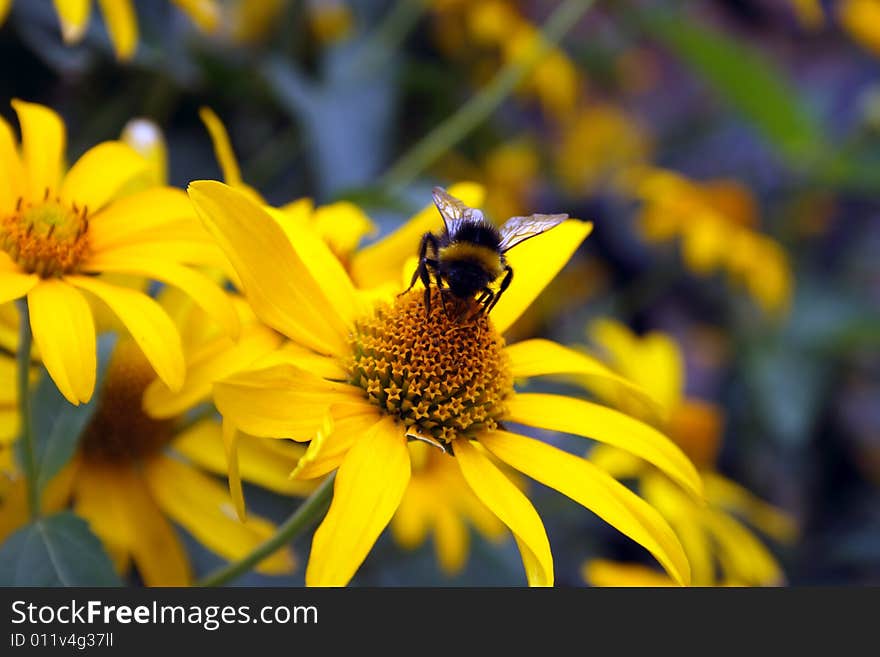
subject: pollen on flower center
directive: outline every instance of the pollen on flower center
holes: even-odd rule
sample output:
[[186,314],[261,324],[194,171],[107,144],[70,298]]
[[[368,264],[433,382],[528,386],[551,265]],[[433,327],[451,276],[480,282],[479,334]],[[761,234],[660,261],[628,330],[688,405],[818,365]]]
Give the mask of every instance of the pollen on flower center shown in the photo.
[[34,273],[46,278],[74,272],[89,253],[88,232],[88,209],[65,205],[58,199],[49,198],[48,191],[42,201],[31,203],[19,199],[14,213],[2,219],[0,230],[0,246],[20,266],[29,273]]
[[380,308],[373,316],[358,323],[352,341],[353,356],[350,365],[350,381],[364,390],[369,400],[400,420],[407,428],[423,436],[448,443],[461,436],[472,436],[482,430],[494,430],[505,413],[504,401],[513,389],[504,342],[485,315],[470,319],[476,306],[449,296],[444,309],[443,296],[438,289],[432,289],[431,313],[427,316],[422,290],[415,290],[398,298],[394,304]]
[[142,408],[143,393],[156,375],[138,347],[132,341],[118,344],[107,369],[96,412],[86,429],[82,441],[82,454],[87,460],[117,463],[133,462],[159,452],[173,437],[174,420],[157,420],[148,416]]

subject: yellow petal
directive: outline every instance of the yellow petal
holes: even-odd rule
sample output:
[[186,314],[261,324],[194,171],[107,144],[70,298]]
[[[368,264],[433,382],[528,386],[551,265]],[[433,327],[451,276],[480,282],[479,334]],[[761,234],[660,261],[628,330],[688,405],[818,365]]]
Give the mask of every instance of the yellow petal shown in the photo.
[[84,34],[88,24],[91,7],[91,0],[53,0],[56,12],[61,24],[62,35],[64,42],[69,44],[78,42]]
[[319,207],[314,212],[312,219],[312,225],[317,234],[326,242],[338,258],[348,261],[361,241],[365,236],[376,233],[377,227],[359,207],[349,202],[341,201],[335,203]]
[[536,440],[503,431],[482,434],[479,441],[500,459],[526,475],[564,494],[592,511],[604,520],[651,552],[676,581],[683,585],[690,584],[690,571],[687,559],[681,545],[670,527],[659,513],[634,493],[588,461]]
[[792,516],[762,500],[742,486],[714,472],[704,472],[703,476],[707,499],[713,504],[738,514],[755,527],[779,541],[788,542],[795,540],[799,532],[798,526]]
[[455,456],[465,480],[477,496],[513,533],[521,554],[529,586],[552,586],[554,582],[553,560],[548,539],[542,521],[526,496],[485,456],[469,440],[462,439],[455,441]]
[[116,472],[113,490],[104,493],[118,496],[126,508],[132,558],[146,586],[185,586],[190,583],[192,576],[186,550],[176,532],[158,507],[141,475],[133,470],[127,469]]
[[714,543],[717,547],[716,552],[726,578],[754,586],[772,586],[784,583],[784,576],[780,567],[771,553],[757,538],[754,534],[728,514],[712,509],[705,509],[702,518],[714,539]]
[[602,350],[613,369],[640,386],[650,394],[668,415],[681,400],[684,388],[683,358],[677,345],[669,336],[654,332],[639,338],[628,327],[617,321],[606,319],[600,319],[591,323],[588,329],[588,334],[592,342]]
[[512,325],[565,265],[592,230],[592,223],[569,219],[546,233],[528,240],[512,249],[505,255],[514,272],[513,281],[491,313],[493,323],[498,331],[502,333]]
[[147,170],[147,162],[125,143],[117,141],[107,141],[91,148],[74,164],[64,177],[61,185],[60,194],[63,201],[76,205],[80,208],[87,207],[91,213],[95,213],[105,206],[123,186]]
[[[426,206],[403,226],[385,238],[357,252],[352,259],[350,269],[352,278],[358,287],[365,289],[377,287],[389,281],[398,282],[401,269],[409,257],[417,254],[420,238],[427,232],[436,232],[442,228],[442,219],[433,203]],[[486,194],[483,187],[474,183],[460,183],[450,186],[448,192],[471,207],[480,207]]]
[[315,437],[309,444],[306,452],[300,459],[290,474],[292,480],[306,480],[321,477],[340,466],[350,448],[375,425],[379,418],[375,408],[369,408],[370,405],[365,404],[361,407],[351,406],[348,414],[344,417],[339,417],[340,411],[338,406],[330,409],[332,420],[329,427],[323,425]]
[[254,436],[269,437],[287,437],[299,440],[310,440],[316,431],[320,429],[329,408],[333,403],[344,402],[367,404],[360,389],[348,385],[328,382],[305,371],[286,365],[279,365],[268,368],[239,373],[214,384],[214,401],[220,413],[243,431]]
[[[243,480],[284,495],[305,496],[314,488],[314,484],[290,479],[289,474],[295,464],[306,450],[302,445],[289,441],[242,436],[238,442],[238,457],[241,476]],[[216,420],[208,419],[197,423],[175,438],[172,449],[200,467],[225,477],[228,471],[220,424]]]
[[223,419],[221,429],[221,434],[228,475],[229,492],[238,517],[242,521],[246,521],[246,512],[238,456],[238,450],[239,430],[227,419]]
[[305,579],[308,586],[343,586],[347,585],[392,517],[399,505],[410,478],[410,460],[403,432],[391,418],[386,417],[374,426],[370,433],[358,440],[348,453],[338,471],[334,486],[333,500],[326,516],[314,535]]
[[199,111],[199,116],[207,129],[212,140],[215,156],[222,172],[224,182],[233,187],[241,187],[243,183],[239,166],[226,129],[219,117],[209,107],[202,107]]
[[222,336],[208,342],[188,360],[186,379],[183,386],[179,391],[173,391],[160,380],[156,380],[149,385],[144,395],[144,408],[151,416],[159,418],[170,418],[181,414],[199,403],[208,399],[212,391],[212,384],[248,367],[261,357],[277,348],[281,340],[280,334],[260,324],[252,324],[245,327],[239,340],[233,343],[229,338]]
[[74,481],[74,510],[89,523],[90,528],[101,541],[114,563],[117,572],[123,573],[127,570],[130,560],[132,546],[135,540],[130,520],[131,514],[123,497],[124,487],[119,485],[119,468],[102,464],[81,460],[78,473]]
[[12,0],[0,0],[0,25],[2,25],[6,18],[11,7]]
[[305,346],[325,354],[345,354],[348,350],[349,315],[351,307],[343,308],[336,298],[328,297],[291,244],[279,224],[263,209],[241,192],[216,181],[197,181],[189,185],[189,194],[199,214],[239,275],[245,293],[257,314],[265,323]]
[[311,225],[291,232],[293,225],[282,223],[284,216],[279,210],[267,206],[266,210],[279,224],[288,236],[289,242],[317,285],[325,298],[334,301],[337,311],[349,325],[363,316],[369,307],[364,305],[338,255],[331,250],[329,243],[324,240]]
[[57,193],[60,180],[66,145],[66,132],[64,124],[59,115],[47,107],[14,99],[12,104],[18,116],[22,135],[22,157],[28,180],[28,193],[25,200],[37,201],[42,200],[48,190],[50,194]]
[[593,464],[616,479],[631,479],[639,476],[646,465],[644,461],[621,449],[604,444],[597,444],[589,450],[588,457]]
[[[0,483],[0,491],[3,497],[3,504],[0,508],[0,541],[5,541],[7,537],[28,523],[29,515],[26,481],[22,476],[14,479],[7,479],[4,471],[4,476]],[[11,456],[11,450],[0,451],[0,456]]]
[[199,226],[185,220],[180,222],[173,222],[153,231],[141,231],[129,238],[130,244],[102,251],[104,254],[113,255],[119,254],[128,257],[203,266],[220,270],[226,278],[235,283],[237,279],[224,255],[206,232]]
[[93,294],[103,301],[121,321],[139,346],[159,377],[172,389],[179,389],[183,383],[185,372],[185,366],[180,337],[175,326],[160,305],[154,300],[138,291],[109,284],[92,277],[80,276],[68,276],[65,280]]
[[263,368],[275,365],[286,364],[305,370],[325,379],[336,381],[342,381],[348,379],[348,372],[338,359],[320,355],[296,344],[288,341],[280,347],[261,356],[254,361],[254,368]]
[[712,586],[717,583],[716,566],[714,555],[715,549],[702,519],[704,507],[697,504],[667,477],[655,470],[644,472],[640,480],[640,491],[646,500],[667,519],[681,542],[689,561],[691,569],[691,585],[696,586]]
[[[238,520],[227,490],[213,479],[199,472],[188,465],[161,455],[150,460],[145,466],[146,478],[154,497],[162,509],[206,547],[230,561],[242,558],[271,536],[275,530],[274,525],[262,518],[251,517],[245,523]],[[257,571],[269,574],[287,573],[295,566],[289,549],[283,548],[259,564]]]
[[117,200],[89,220],[89,240],[93,253],[99,253],[117,247],[129,245],[138,239],[139,232],[149,234],[157,230],[163,231],[170,224],[188,219],[198,227],[198,221],[191,203],[185,193],[180,190],[169,187],[155,187]]
[[667,576],[651,568],[638,564],[628,564],[599,559],[593,559],[584,564],[581,571],[584,580],[592,586],[599,587],[665,587],[676,586],[674,582]]
[[5,119],[0,118],[0,178],[3,182],[0,186],[0,212],[4,216],[12,213],[19,198],[26,192],[26,177],[18,150],[16,139],[10,126]]
[[138,32],[137,18],[131,0],[99,0],[104,20],[118,59],[125,61],[130,59],[134,54],[137,46]]
[[416,549],[424,543],[428,536],[430,517],[426,507],[432,502],[426,499],[424,486],[419,485],[418,473],[414,473],[399,506],[392,519],[390,526],[392,535],[396,543],[405,549],[412,550]]
[[588,401],[558,395],[542,394],[518,394],[509,399],[507,403],[509,420],[530,426],[582,436],[621,448],[655,465],[696,497],[702,498],[702,482],[695,468],[682,451],[664,435],[652,427],[622,413]]
[[238,315],[228,295],[212,280],[199,272],[173,262],[144,258],[129,254],[129,249],[120,249],[97,254],[86,263],[85,271],[124,273],[143,276],[180,288],[194,300],[204,311],[207,315],[219,323],[225,333],[234,338],[238,337],[240,330]]
[[452,576],[460,572],[466,563],[469,546],[469,535],[467,527],[454,508],[450,505],[438,500],[434,502],[437,506],[435,518],[435,542],[437,557],[442,569],[448,576]]
[[221,23],[221,9],[215,0],[172,0],[176,5],[189,16],[199,29],[205,32],[211,33],[217,30]]
[[519,342],[507,347],[506,352],[510,359],[511,374],[516,378],[526,378],[543,375],[564,374],[576,374],[596,380],[620,394],[633,395],[648,405],[657,406],[646,389],[634,382],[615,373],[596,359],[586,354],[543,339],[532,339]]
[[94,389],[96,377],[96,336],[92,313],[87,301],[80,292],[66,282],[55,279],[47,279],[42,281],[28,293],[28,303],[30,322],[34,341],[40,352],[43,363],[61,393],[74,405],[91,400]]
[[23,297],[37,285],[41,279],[35,274],[27,274],[16,271],[0,271],[0,303],[6,303]]

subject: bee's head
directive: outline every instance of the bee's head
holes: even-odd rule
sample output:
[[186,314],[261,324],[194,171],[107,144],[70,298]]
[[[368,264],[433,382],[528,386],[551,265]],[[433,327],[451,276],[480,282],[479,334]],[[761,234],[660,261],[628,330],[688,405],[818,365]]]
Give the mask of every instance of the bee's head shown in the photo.
[[452,293],[457,297],[464,299],[473,297],[491,282],[494,278],[486,269],[477,263],[466,261],[457,261],[444,268],[443,276]]

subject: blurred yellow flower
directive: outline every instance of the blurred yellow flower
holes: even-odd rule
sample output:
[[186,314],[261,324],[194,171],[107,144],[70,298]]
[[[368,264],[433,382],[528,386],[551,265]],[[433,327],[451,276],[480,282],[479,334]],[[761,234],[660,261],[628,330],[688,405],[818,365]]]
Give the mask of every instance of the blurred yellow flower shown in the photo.
[[[666,518],[682,542],[692,568],[692,584],[699,586],[726,585],[774,585],[784,582],[784,576],[774,557],[753,533],[735,518],[737,514],[765,533],[780,541],[791,541],[797,534],[796,524],[788,515],[762,501],[741,486],[719,474],[714,468],[722,432],[722,409],[706,401],[685,397],[684,365],[678,344],[666,334],[653,332],[639,338],[622,324],[611,320],[597,320],[589,329],[591,340],[605,353],[607,362],[616,371],[642,386],[658,404],[660,415],[645,415],[675,441],[698,467],[705,487],[706,503],[701,503],[686,495],[664,474],[641,460],[612,447],[601,445],[591,451],[590,460],[618,478],[637,479],[639,493]],[[672,585],[672,580],[649,568],[600,560],[586,563],[583,570],[586,580],[594,585],[623,585],[652,586],[664,582]],[[600,396],[638,415],[632,395],[622,397],[619,390],[612,390],[587,380],[586,385]]]
[[799,22],[807,29],[815,29],[824,25],[824,16],[822,8],[821,0],[789,0],[792,7]]
[[[57,510],[72,502],[75,511],[87,520],[123,575],[133,562],[146,586],[187,585],[191,579],[191,570],[184,547],[168,519],[178,523],[207,548],[229,561],[241,558],[274,533],[276,527],[260,517],[240,522],[226,488],[202,471],[226,475],[226,458],[219,420],[208,415],[189,424],[186,413],[208,399],[211,383],[198,380],[206,374],[197,362],[182,396],[172,395],[173,407],[159,405],[163,413],[149,416],[146,391],[168,389],[156,378],[139,347],[130,339],[122,339],[115,348],[99,394],[95,414],[82,437],[80,447],[72,462],[50,484],[43,495],[43,511]],[[306,494],[313,488],[309,483],[290,480],[283,464],[301,457],[305,448],[292,442],[255,439],[244,444],[239,454],[242,478],[267,488],[287,494]],[[193,352],[197,343],[203,345],[202,356],[209,347],[228,346],[232,341],[192,300],[171,287],[159,294],[162,305],[175,319]],[[28,521],[24,481],[12,461],[0,477],[0,490],[8,483],[0,510],[0,537]],[[285,549],[261,564],[260,572],[277,575],[294,569],[293,555]],[[250,333],[227,351],[216,374],[223,375],[222,365],[245,351],[242,342],[254,347],[255,341]],[[246,304],[236,303],[247,321]],[[0,359],[0,376],[6,372]],[[15,390],[4,385],[2,392]]]
[[351,33],[354,21],[351,9],[345,0],[307,0],[306,7],[310,29],[319,42],[326,44],[332,43],[342,40]]
[[841,25],[855,41],[875,55],[880,55],[880,0],[841,0],[836,7],[837,14]]
[[[840,25],[858,44],[875,55],[880,55],[880,0],[841,0],[832,5],[832,9]],[[820,0],[789,0],[799,21],[806,29],[813,30],[819,29],[827,23]]]
[[619,189],[631,168],[646,166],[652,150],[651,140],[646,130],[639,125],[637,121],[615,106],[602,104],[587,104],[561,125],[554,150],[555,168],[562,183],[571,194],[587,195],[609,185]]
[[[98,0],[106,26],[118,60],[129,60],[134,55],[138,41],[138,24],[133,0]],[[92,7],[92,0],[53,0],[60,24],[62,37],[65,43],[71,44],[79,42],[85,34],[89,23]],[[190,17],[200,30],[207,32],[213,32],[219,24],[220,10],[216,0],[170,0]],[[0,0],[0,25],[8,12],[13,0]]]
[[[214,399],[224,419],[251,436],[312,440],[294,475],[304,479],[320,477],[338,468],[331,508],[314,537],[305,579],[309,585],[347,585],[400,505],[411,480],[412,464],[407,439],[422,439],[444,449],[478,499],[513,532],[521,552],[528,582],[533,585],[553,584],[552,557],[543,524],[528,499],[489,459],[485,449],[509,466],[568,495],[647,548],[678,582],[689,582],[689,567],[677,539],[660,516],[637,496],[585,460],[544,443],[503,430],[499,423],[507,421],[591,438],[627,449],[660,467],[692,494],[700,495],[701,481],[685,455],[659,432],[623,414],[597,404],[558,395],[514,394],[512,381],[539,375],[591,372],[628,388],[633,386],[588,357],[542,339],[506,346],[500,334],[522,313],[590,232],[591,225],[573,219],[507,254],[518,279],[494,309],[491,320],[482,316],[467,332],[445,315],[436,289],[432,315],[427,318],[421,289],[384,302],[361,292],[326,244],[309,231],[286,233],[272,216],[246,193],[215,181],[191,182],[190,198],[237,272],[244,293],[260,320],[310,351],[302,367],[284,364],[239,373],[214,384]],[[421,217],[398,233],[354,255],[351,269],[355,282],[360,271],[382,284],[390,263],[411,258]]]
[[626,185],[631,185],[634,193],[643,203],[639,216],[640,228],[645,239],[652,242],[661,242],[680,237],[683,261],[697,275],[707,275],[717,271],[725,271],[734,282],[744,287],[766,313],[782,314],[788,309],[792,293],[793,279],[787,255],[781,244],[757,231],[758,212],[754,198],[748,190],[738,182],[725,180],[698,183],[671,171],[649,168],[632,174]]
[[[527,57],[540,44],[541,31],[522,14],[516,4],[507,0],[486,0],[479,2],[452,2],[435,0],[433,8],[437,16],[438,40],[451,53],[469,53],[473,50],[487,52],[495,61],[494,68],[511,64]],[[518,88],[518,93],[526,97],[537,99],[546,115],[556,120],[562,120],[573,112],[583,85],[582,77],[571,59],[559,47],[553,47]],[[490,62],[478,59],[475,68],[478,83],[485,78]]]
[[407,444],[410,455],[412,472],[410,480],[390,524],[392,535],[398,544],[407,549],[417,549],[432,533],[438,562],[445,573],[450,576],[460,573],[467,561],[470,541],[469,526],[473,526],[484,538],[497,543],[507,535],[505,526],[473,492],[455,461],[425,442],[412,441]]
[[185,290],[233,335],[238,329],[237,317],[227,298],[214,283],[185,264],[222,260],[222,255],[199,224],[185,195],[179,190],[155,185],[120,198],[119,193],[148,170],[147,162],[123,142],[107,141],[88,150],[65,174],[63,164],[66,136],[62,119],[49,108],[16,100],[12,102],[20,120],[22,136],[20,153],[10,125],[0,120],[0,177],[10,182],[0,189],[0,304],[26,297],[34,343],[47,370],[61,392],[73,405],[90,400],[94,388],[96,367],[96,332],[92,308],[82,290],[104,303],[134,337],[158,375],[172,388],[180,388],[184,377],[184,363],[179,336],[170,318],[154,300],[139,291],[93,276],[100,273],[129,274],[167,283]]
[[[154,377],[135,343],[126,341],[117,346],[108,368],[96,415],[86,430],[78,456],[74,459],[72,493],[75,511],[86,519],[104,544],[120,572],[124,573],[132,559],[146,585],[187,585],[192,576],[184,547],[165,516],[177,522],[201,543],[227,560],[241,558],[274,533],[274,525],[256,516],[240,522],[225,487],[199,471],[199,466],[207,467],[225,460],[218,422],[207,418],[180,432],[174,419],[157,420],[146,415],[142,408],[142,393]],[[282,445],[265,446],[251,443],[242,453],[243,462],[269,462]],[[262,572],[273,574],[288,572],[293,568],[292,554],[283,550],[261,564]],[[186,456],[189,462],[173,457],[173,453]]]

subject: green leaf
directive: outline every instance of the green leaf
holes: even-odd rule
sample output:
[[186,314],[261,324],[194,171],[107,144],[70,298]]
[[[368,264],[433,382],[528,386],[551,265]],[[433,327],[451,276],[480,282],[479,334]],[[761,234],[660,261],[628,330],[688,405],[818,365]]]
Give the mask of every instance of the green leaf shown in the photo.
[[770,58],[757,49],[714,28],[694,22],[683,13],[665,10],[639,13],[638,19],[643,30],[671,51],[707,83],[723,100],[757,127],[786,157],[791,165],[799,167],[816,163],[821,153],[826,151],[821,126],[800,100],[798,92]]
[[91,531],[85,521],[70,512],[64,512],[39,519],[13,533],[0,548],[0,586],[121,586],[122,582],[116,574],[112,563],[99,540]]
[[43,375],[33,395],[31,403],[32,413],[32,429],[34,437],[37,468],[36,472],[38,487],[42,491],[49,482],[71,459],[77,448],[81,435],[96,411],[104,372],[112,350],[113,343],[109,336],[101,336],[98,345],[98,368],[95,394],[89,403],[76,406],[69,403],[57,389],[50,377]]

